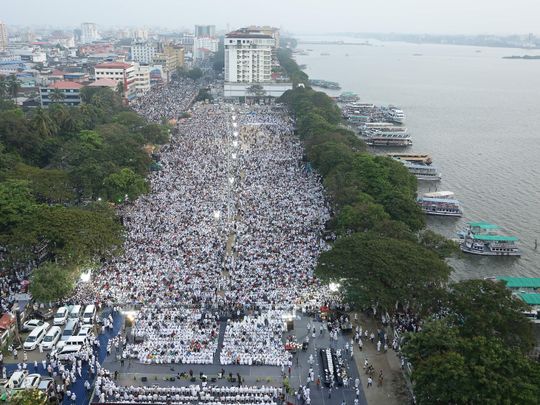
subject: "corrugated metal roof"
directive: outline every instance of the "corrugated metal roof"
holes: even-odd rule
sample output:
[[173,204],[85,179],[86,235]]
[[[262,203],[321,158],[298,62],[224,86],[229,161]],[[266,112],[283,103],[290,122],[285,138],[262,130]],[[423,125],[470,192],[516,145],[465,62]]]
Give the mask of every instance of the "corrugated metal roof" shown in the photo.
[[505,281],[508,288],[540,288],[540,278],[529,278],[509,277],[498,277],[497,280]]
[[520,293],[519,296],[526,304],[531,305],[540,305],[540,293]]

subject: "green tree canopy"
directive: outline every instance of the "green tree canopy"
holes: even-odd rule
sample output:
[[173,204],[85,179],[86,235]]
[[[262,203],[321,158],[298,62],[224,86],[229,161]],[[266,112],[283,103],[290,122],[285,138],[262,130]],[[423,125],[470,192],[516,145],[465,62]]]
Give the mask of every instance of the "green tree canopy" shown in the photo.
[[115,202],[122,202],[126,195],[133,201],[140,195],[148,191],[148,186],[144,178],[138,175],[128,168],[124,168],[118,172],[110,175],[104,180],[104,184],[107,194],[108,200]]
[[440,288],[446,281],[450,272],[449,266],[434,253],[411,241],[386,238],[380,238],[370,233],[358,233],[340,238],[334,244],[331,250],[323,253],[320,257],[316,272],[324,281],[341,283],[345,294],[350,301],[362,308],[374,307],[393,313],[397,302],[420,311],[430,305],[434,289]]
[[36,203],[32,195],[30,187],[28,182],[23,180],[9,180],[0,183],[0,227],[5,233],[9,233],[15,227],[33,213],[36,207]]
[[35,300],[42,303],[56,302],[69,296],[72,292],[75,285],[77,273],[76,269],[48,262],[36,269],[32,273],[30,287],[30,292]]

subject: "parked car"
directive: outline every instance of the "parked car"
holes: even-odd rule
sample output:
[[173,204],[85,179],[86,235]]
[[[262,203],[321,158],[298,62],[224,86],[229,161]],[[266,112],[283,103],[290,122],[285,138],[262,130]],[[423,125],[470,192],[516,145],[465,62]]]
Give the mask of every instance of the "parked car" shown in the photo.
[[53,326],[47,333],[43,339],[42,342],[42,348],[45,350],[52,350],[56,344],[60,339],[62,334],[62,329],[58,326]]
[[59,307],[55,314],[53,320],[53,325],[61,325],[65,324],[68,317],[69,312],[67,307]]
[[36,349],[38,345],[43,339],[47,333],[48,328],[49,324],[45,322],[45,324],[32,330],[26,339],[23,345],[23,349],[28,351]]
[[22,371],[15,371],[11,376],[5,386],[6,389],[11,389],[18,388],[22,383],[24,379],[28,374],[28,371],[24,370]]
[[92,325],[83,325],[79,331],[77,335],[78,336],[87,337],[92,333],[93,327]]
[[83,348],[87,346],[88,342],[88,338],[81,336],[73,336],[65,342],[61,350],[60,349],[57,355],[57,358],[62,361],[70,359],[71,356],[80,352]]
[[79,320],[77,319],[69,319],[66,324],[59,342],[57,343],[56,347],[57,349],[61,349],[67,340],[71,338],[72,336],[76,336],[79,330]]
[[19,388],[24,389],[31,389],[38,388],[41,379],[41,375],[39,374],[29,374],[29,375],[25,377],[22,383]]
[[87,305],[84,311],[83,316],[83,323],[86,324],[93,324],[95,320],[96,316],[96,309],[95,305]]
[[52,377],[42,377],[38,387],[36,388],[41,391],[47,394],[48,394],[53,391],[55,385],[54,380]]
[[38,319],[31,319],[23,323],[22,330],[25,331],[31,331],[38,327],[40,327],[44,325],[45,324],[49,325],[48,323],[42,320]]

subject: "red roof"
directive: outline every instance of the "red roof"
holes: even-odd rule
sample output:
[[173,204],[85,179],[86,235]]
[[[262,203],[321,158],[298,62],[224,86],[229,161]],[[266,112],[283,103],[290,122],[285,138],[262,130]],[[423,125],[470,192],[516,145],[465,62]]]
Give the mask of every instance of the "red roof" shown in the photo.
[[106,68],[113,69],[126,69],[132,67],[132,65],[126,63],[120,62],[110,62],[108,63],[103,63],[95,65],[95,68],[103,68],[108,69]]
[[11,325],[15,322],[15,319],[10,315],[6,313],[4,313],[0,318],[0,329],[9,329]]
[[118,82],[115,80],[108,78],[102,78],[95,81],[88,85],[88,87],[111,87],[116,88]]
[[50,88],[63,90],[74,89],[81,89],[83,86],[80,84],[75,82],[67,81],[58,81],[48,86]]

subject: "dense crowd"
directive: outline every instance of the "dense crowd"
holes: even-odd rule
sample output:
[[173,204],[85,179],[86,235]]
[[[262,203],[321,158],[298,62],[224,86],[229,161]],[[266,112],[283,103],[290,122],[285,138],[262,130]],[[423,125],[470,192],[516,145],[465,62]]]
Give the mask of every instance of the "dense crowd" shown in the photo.
[[157,89],[153,89],[129,104],[132,108],[151,122],[159,123],[163,121],[176,120],[181,117],[181,114],[185,112],[198,94],[199,87],[195,81],[185,78],[179,78],[179,79]]
[[[293,135],[293,122],[285,112],[274,107],[254,106],[249,108],[236,106],[234,112],[229,105],[196,104],[190,112],[191,118],[181,121],[171,142],[160,154],[161,171],[151,174],[151,193],[122,208],[121,212],[127,231],[125,254],[105,265],[88,286],[88,295],[105,302],[143,306],[133,330],[144,342],[130,343],[126,349],[128,355],[144,363],[211,363],[217,349],[218,315],[224,312],[235,315],[236,320],[228,322],[220,360],[225,363],[287,365],[288,358],[281,341],[283,321],[272,310],[290,310],[294,305],[314,307],[322,299],[313,272],[319,253],[325,247],[319,236],[329,215],[324,202],[323,190],[317,175],[303,170],[301,142]],[[164,95],[152,95],[140,102],[140,109],[150,108],[147,117],[155,116],[154,101],[158,99],[161,111],[173,111],[168,105],[177,103],[175,93],[178,83],[169,87]],[[243,316],[256,310],[260,317]],[[262,354],[265,344],[273,348]],[[180,303],[186,310],[177,309]]]

